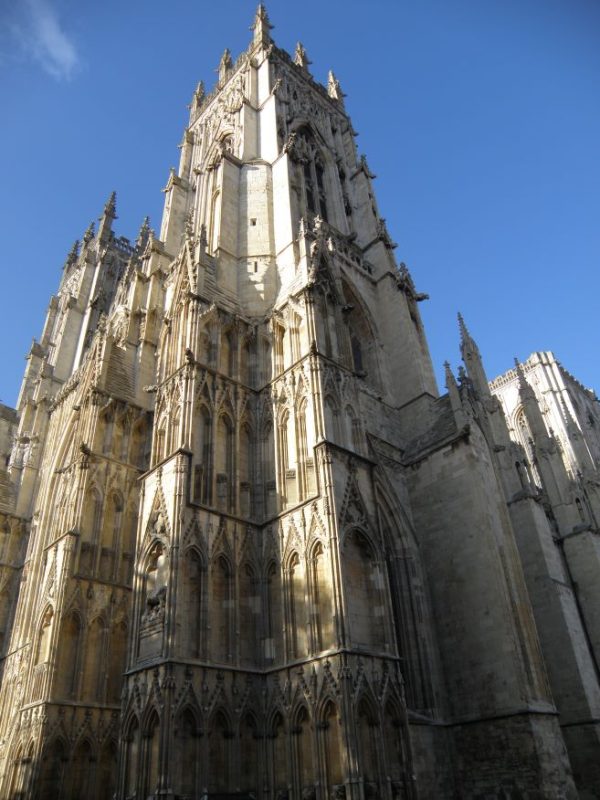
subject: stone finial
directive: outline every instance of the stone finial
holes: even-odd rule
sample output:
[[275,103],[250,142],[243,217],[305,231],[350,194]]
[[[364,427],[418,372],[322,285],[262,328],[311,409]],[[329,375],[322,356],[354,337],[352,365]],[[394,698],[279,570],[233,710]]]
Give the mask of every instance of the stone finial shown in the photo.
[[95,226],[93,220],[86,230],[83,237],[83,242],[85,246],[94,238],[94,234]]
[[114,190],[110,196],[105,205],[103,213],[99,219],[100,223],[98,230],[98,240],[104,243],[110,238],[112,225],[113,220],[117,218],[116,211],[116,193]]
[[79,240],[75,240],[68,254],[65,262],[64,269],[67,269],[75,263],[78,257],[79,253]]
[[254,33],[253,42],[256,45],[262,45],[267,46],[271,43],[270,31],[273,27],[269,19],[265,6],[262,3],[258,5],[253,24],[251,27]]
[[[448,394],[457,427],[460,429],[465,425],[466,421],[464,409],[462,403],[458,385],[450,366],[449,361],[444,361],[445,381],[445,385],[448,391]],[[464,385],[465,377],[464,372],[461,375],[461,386]],[[459,372],[460,375],[460,367]]]
[[460,311],[457,315],[458,320],[461,342],[461,344],[465,344],[469,341],[471,341],[471,337]]
[[312,63],[309,59],[305,49],[301,42],[298,42],[296,46],[293,60],[295,64],[308,71],[308,66]]
[[456,386],[456,380],[453,373],[450,365],[448,361],[446,360],[443,365],[444,366],[445,380],[445,385],[448,389],[452,386]]
[[197,85],[192,97],[192,100],[190,106],[192,113],[194,113],[198,110],[202,103],[204,99],[205,95],[205,88],[204,83],[201,79]]
[[150,227],[149,223],[150,221],[148,215],[144,219],[139,231],[136,241],[136,247],[140,252],[144,250],[148,241],[150,234]]
[[537,402],[533,388],[527,380],[523,368],[523,366],[517,357],[514,357],[514,363],[518,381],[519,393],[522,399],[527,398],[533,399],[537,407]]
[[219,64],[218,70],[219,82],[223,82],[228,76],[232,69],[233,64],[230,51],[227,47],[224,51]]
[[340,83],[331,69],[328,73],[328,82],[327,89],[329,97],[343,104],[343,99],[345,95],[341,89]]
[[112,219],[117,219],[116,210],[116,191],[113,191],[110,196],[105,205],[104,210],[104,216],[109,217]]

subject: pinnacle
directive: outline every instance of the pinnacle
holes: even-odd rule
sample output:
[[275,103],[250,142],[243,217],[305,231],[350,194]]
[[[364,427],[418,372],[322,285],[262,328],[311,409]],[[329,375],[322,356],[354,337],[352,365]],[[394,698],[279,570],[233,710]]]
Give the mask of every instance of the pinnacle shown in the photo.
[[116,218],[116,191],[113,190],[110,196],[105,205],[104,210],[104,215]]
[[219,82],[224,81],[227,77],[233,65],[230,50],[226,47],[219,62],[218,69],[218,74]]
[[79,252],[79,247],[80,243],[79,240],[75,240],[67,256],[66,260],[65,267],[67,267],[74,263],[77,259]]
[[143,250],[148,240],[150,233],[150,219],[146,215],[140,228],[136,242],[137,249]]
[[328,75],[328,82],[327,89],[329,97],[335,100],[342,101],[345,95],[341,88],[339,80],[336,77],[333,70],[329,70]]
[[459,311],[457,315],[458,320],[459,328],[461,336],[461,340],[465,341],[468,338],[470,338],[470,336],[462,315]]
[[95,226],[94,222],[92,221],[86,230],[84,234],[83,239],[84,244],[88,244],[92,240],[94,236]]
[[516,356],[514,362],[518,380],[519,388],[520,391],[533,392],[532,388],[526,379],[522,364]]
[[270,22],[268,14],[265,5],[262,3],[260,3],[257,8],[254,21],[251,29],[254,30],[260,29],[261,26],[267,29],[271,29],[274,27]]
[[443,365],[444,367],[446,383],[446,388],[448,388],[456,383],[454,374],[453,373],[449,362],[446,360]]
[[309,59],[306,51],[304,47],[300,41],[297,43],[294,55],[294,63],[299,66],[307,70],[308,70],[308,66],[312,63]]

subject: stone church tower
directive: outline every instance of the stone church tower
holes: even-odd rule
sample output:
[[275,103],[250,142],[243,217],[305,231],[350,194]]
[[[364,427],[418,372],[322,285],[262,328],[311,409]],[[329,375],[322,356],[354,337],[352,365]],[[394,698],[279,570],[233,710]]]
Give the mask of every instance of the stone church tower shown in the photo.
[[[0,623],[4,637],[0,727],[0,797],[69,799],[238,797],[262,800],[403,800],[418,798],[577,798],[514,535],[518,524],[506,501],[521,489],[504,416],[489,390],[476,345],[461,321],[462,351],[467,368],[458,385],[448,368],[448,395],[438,396],[418,305],[426,296],[418,292],[379,215],[367,160],[358,156],[340,85],[331,72],[326,89],[313,80],[302,44],[291,57],[273,44],[267,12],[259,5],[249,48],[234,64],[225,50],[214,92],[194,91],[178,169],[167,178],[163,221],[158,238],[145,222],[134,245],[114,234],[115,198],[110,197],[100,221],[70,253],[40,341],[33,343],[18,405],[18,428],[8,470],[0,470],[0,510],[6,536],[0,552]],[[17,424],[7,409],[0,433]]]

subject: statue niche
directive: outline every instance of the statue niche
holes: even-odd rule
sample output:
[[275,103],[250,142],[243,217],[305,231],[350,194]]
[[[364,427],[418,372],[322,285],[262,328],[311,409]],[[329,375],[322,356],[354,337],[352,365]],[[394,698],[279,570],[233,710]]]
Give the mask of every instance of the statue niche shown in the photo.
[[144,580],[144,599],[141,612],[139,658],[144,659],[155,656],[161,652],[162,645],[169,566],[166,548],[162,542],[157,542],[152,546],[147,559]]

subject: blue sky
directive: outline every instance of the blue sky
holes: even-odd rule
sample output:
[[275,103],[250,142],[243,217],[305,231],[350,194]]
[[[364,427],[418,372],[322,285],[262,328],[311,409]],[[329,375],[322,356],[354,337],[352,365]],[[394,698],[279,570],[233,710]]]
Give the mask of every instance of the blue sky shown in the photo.
[[[418,289],[431,295],[421,306],[437,376],[446,358],[455,366],[459,362],[456,311],[461,310],[482,351],[490,378],[536,350],[550,349],[581,382],[600,391],[600,370],[597,355],[600,299],[600,3],[589,0],[401,0],[394,2],[289,2],[273,0],[267,4],[276,43],[291,52],[299,39],[307,48],[315,78],[325,82],[328,68],[333,68],[347,95],[346,104],[373,172],[379,208],[398,247],[395,255],[410,266]],[[1,104],[0,195],[2,293],[0,297],[0,401],[14,404],[31,338],[40,335],[49,296],[56,290],[63,262],[72,243],[99,214],[111,189],[118,190],[117,233],[134,237],[146,213],[158,229],[169,166],[178,164],[178,147],[187,118],[186,105],[199,78],[211,87],[222,51],[227,45],[235,56],[249,43],[255,0],[169,1],[0,0],[0,100]]]

